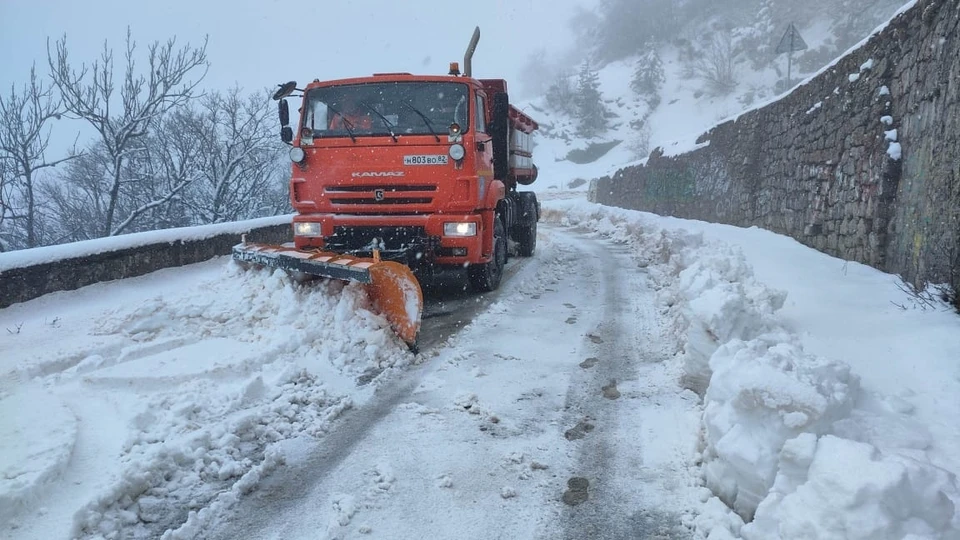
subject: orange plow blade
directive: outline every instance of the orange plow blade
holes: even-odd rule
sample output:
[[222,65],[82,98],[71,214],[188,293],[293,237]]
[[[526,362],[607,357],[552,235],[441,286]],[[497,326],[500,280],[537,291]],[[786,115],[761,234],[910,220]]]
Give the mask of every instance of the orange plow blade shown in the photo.
[[302,251],[290,245],[274,245],[243,242],[233,247],[233,260],[317,276],[361,283],[378,312],[384,316],[395,333],[415,352],[423,307],[423,296],[419,283],[410,268],[397,262],[382,261],[377,257],[371,258],[355,257],[330,252]]

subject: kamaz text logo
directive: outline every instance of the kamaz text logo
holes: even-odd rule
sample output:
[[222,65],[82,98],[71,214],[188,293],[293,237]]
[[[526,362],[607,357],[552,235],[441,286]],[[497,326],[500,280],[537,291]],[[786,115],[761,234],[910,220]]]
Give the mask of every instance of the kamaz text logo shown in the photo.
[[404,171],[367,171],[365,172],[352,172],[352,178],[377,177],[400,177],[404,176]]

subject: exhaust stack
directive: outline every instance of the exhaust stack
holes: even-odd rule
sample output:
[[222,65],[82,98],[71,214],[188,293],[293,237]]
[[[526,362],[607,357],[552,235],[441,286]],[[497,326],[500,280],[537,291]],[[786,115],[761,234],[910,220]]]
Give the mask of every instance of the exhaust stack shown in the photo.
[[464,57],[464,76],[468,77],[472,77],[472,58],[478,43],[480,36],[480,31],[479,27],[476,27],[466,50]]

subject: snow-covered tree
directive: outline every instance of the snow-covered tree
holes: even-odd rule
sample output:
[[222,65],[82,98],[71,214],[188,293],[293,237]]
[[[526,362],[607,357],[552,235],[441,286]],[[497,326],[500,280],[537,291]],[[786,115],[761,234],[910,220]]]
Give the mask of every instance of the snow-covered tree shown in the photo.
[[651,108],[656,107],[660,100],[659,93],[661,87],[665,81],[665,76],[662,61],[656,49],[651,46],[647,52],[639,57],[635,64],[634,73],[631,83],[632,90],[639,96],[648,102]]
[[49,159],[46,155],[51,132],[50,121],[59,118],[62,112],[59,101],[51,88],[47,87],[38,79],[35,70],[31,69],[29,82],[19,91],[13,86],[7,97],[0,96],[0,187],[0,235],[5,239],[0,242],[10,248],[29,248],[45,244],[41,218],[41,204],[39,183],[42,172],[70,158]]
[[578,124],[578,133],[584,137],[591,137],[597,135],[607,127],[606,109],[599,89],[600,85],[597,71],[591,69],[589,63],[584,62],[581,67],[578,79],[575,101]]
[[278,164],[289,165],[281,156],[282,145],[275,134],[280,131],[275,110],[267,94],[255,93],[245,96],[236,87],[224,94],[215,92],[201,99],[199,119],[203,122],[196,129],[196,142],[201,148],[198,181],[193,183],[189,189],[187,201],[199,223],[216,223],[264,216],[285,210],[289,203],[286,180],[287,171],[281,171]]
[[162,194],[161,198],[135,207],[128,205],[124,215],[117,211],[125,205],[121,195],[129,188],[124,177],[127,162],[149,133],[150,124],[167,112],[190,99],[207,67],[206,42],[199,48],[188,46],[177,49],[173,38],[163,44],[154,41],[147,48],[146,64],[139,68],[136,62],[136,44],[128,28],[124,58],[125,64],[121,80],[115,80],[113,51],[105,41],[101,57],[90,65],[82,64],[78,69],[70,61],[65,37],[56,42],[54,51],[47,50],[52,79],[62,96],[64,107],[71,116],[87,121],[98,134],[100,143],[98,147],[109,158],[105,163],[104,176],[97,181],[90,179],[80,185],[88,189],[86,194],[96,210],[100,236],[121,234],[135,220],[136,215],[147,211],[161,200],[176,195],[170,192]]

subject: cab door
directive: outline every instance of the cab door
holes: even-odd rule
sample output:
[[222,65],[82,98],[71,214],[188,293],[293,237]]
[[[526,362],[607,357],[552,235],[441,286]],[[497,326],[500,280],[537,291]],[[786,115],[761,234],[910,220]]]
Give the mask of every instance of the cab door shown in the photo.
[[473,124],[475,127],[475,141],[477,156],[477,175],[480,177],[480,181],[486,184],[493,180],[493,157],[492,138],[489,134],[487,128],[487,98],[483,92],[479,91],[474,96],[474,107]]

